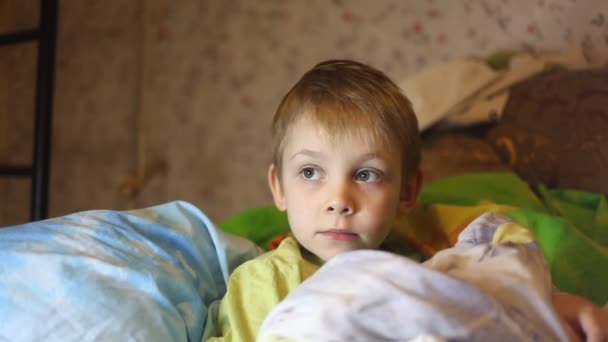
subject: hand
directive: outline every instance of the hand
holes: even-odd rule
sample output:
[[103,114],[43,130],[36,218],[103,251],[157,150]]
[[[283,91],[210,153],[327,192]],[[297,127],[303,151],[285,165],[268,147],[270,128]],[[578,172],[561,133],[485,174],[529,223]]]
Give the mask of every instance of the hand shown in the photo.
[[552,297],[553,304],[556,311],[564,323],[564,325],[572,340],[575,341],[582,339],[589,342],[604,342],[608,341],[608,313],[585,298],[571,294],[565,293],[554,293]]

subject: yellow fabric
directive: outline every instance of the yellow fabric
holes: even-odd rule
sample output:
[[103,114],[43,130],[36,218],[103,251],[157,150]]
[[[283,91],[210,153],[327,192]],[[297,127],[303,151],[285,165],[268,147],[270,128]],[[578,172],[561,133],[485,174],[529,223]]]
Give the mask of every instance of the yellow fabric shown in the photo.
[[228,284],[226,294],[221,301],[218,316],[218,329],[220,337],[213,337],[207,341],[254,341],[265,317],[287,294],[317,270],[319,266],[304,259],[297,243],[291,236],[282,241],[278,248],[240,266],[231,274]]
[[432,256],[440,250],[451,247],[456,243],[459,233],[473,220],[485,212],[490,212],[503,213],[515,209],[514,207],[492,203],[482,203],[472,206],[452,205],[444,204],[418,205],[415,209],[408,213],[397,218],[394,230],[395,235],[406,241],[423,254],[427,258]]
[[518,244],[524,244],[529,243],[535,240],[533,235],[531,231],[524,227],[514,222],[509,222],[500,225],[496,230],[493,237],[492,243],[495,244],[510,242]]

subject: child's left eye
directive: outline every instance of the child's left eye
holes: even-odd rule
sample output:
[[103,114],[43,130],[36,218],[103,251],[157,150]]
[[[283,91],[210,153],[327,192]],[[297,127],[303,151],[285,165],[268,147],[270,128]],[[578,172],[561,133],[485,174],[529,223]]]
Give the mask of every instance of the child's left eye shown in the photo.
[[366,182],[376,182],[380,179],[380,175],[377,172],[369,170],[360,170],[356,175],[356,179],[357,181]]

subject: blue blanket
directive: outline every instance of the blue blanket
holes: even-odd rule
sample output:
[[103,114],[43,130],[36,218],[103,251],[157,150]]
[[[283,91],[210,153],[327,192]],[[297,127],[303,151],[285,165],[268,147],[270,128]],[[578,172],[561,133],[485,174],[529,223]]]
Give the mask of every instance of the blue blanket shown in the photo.
[[227,234],[217,229],[200,210],[188,203],[177,201],[145,209],[124,212],[104,210],[87,211],[53,219],[0,229],[0,340],[21,341],[123,341],[127,340],[150,341],[202,341],[204,332],[212,333],[213,324],[208,320],[210,307],[224,294],[227,279],[231,271],[242,262],[258,255],[262,251],[248,240]]

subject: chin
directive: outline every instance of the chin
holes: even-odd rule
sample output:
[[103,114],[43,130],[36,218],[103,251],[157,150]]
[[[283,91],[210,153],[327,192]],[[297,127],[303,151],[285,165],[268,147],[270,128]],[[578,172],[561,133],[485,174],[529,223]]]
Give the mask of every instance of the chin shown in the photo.
[[335,251],[336,252],[327,253],[321,256],[321,257],[324,261],[328,261],[332,258],[340,254],[341,254],[362,249],[363,248],[348,248],[350,249],[346,249]]

